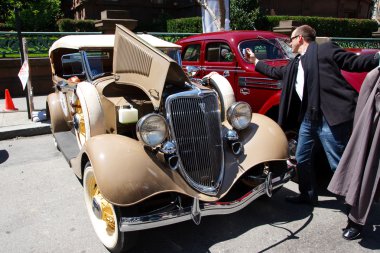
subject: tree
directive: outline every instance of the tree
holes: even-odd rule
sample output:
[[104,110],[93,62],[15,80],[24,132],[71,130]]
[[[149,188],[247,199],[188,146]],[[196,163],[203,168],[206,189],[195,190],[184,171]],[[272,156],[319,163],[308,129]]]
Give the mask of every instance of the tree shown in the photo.
[[5,0],[0,0],[0,23],[4,22],[6,17],[7,17],[7,10],[9,10],[9,2]]
[[232,30],[251,30],[262,29],[266,27],[266,20],[265,16],[260,9],[259,0],[230,0],[230,18],[231,22],[230,25]]
[[3,9],[1,15],[4,16],[5,23],[12,25],[14,27],[16,26],[15,11],[14,13],[15,8],[18,8],[20,12],[21,27],[23,31],[56,31],[56,21],[62,16],[60,7],[62,2],[59,0],[29,0],[25,1],[15,0],[9,0],[7,1],[1,0],[0,7],[4,7],[7,9]]

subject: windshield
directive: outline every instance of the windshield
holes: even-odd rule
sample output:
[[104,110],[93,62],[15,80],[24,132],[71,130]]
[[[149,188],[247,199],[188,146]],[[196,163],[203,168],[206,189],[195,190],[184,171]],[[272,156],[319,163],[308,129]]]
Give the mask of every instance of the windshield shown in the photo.
[[278,43],[285,53],[289,59],[293,59],[295,56],[295,55],[292,51],[292,49],[288,43],[287,39],[282,38],[278,38],[276,39]]
[[100,51],[86,51],[86,56],[91,77],[91,79],[95,79],[104,75],[113,73],[112,72],[112,66],[113,60],[112,62],[113,51],[111,50],[104,50]]
[[85,74],[83,68],[82,59],[80,53],[74,53],[72,54],[68,54],[64,55],[61,57],[62,67],[62,74],[61,74],[63,78],[69,78],[75,76],[84,78]]
[[239,50],[242,56],[244,56],[243,49],[249,48],[255,53],[256,57],[260,60],[264,59],[275,60],[279,59],[280,60],[284,59],[288,59],[292,57],[291,49],[286,43],[284,39],[276,38],[278,39],[266,39],[262,38],[262,39],[249,40],[241,42],[239,46]]
[[180,66],[182,65],[181,60],[182,62],[181,57],[180,50],[177,48],[157,48],[167,55],[177,62]]

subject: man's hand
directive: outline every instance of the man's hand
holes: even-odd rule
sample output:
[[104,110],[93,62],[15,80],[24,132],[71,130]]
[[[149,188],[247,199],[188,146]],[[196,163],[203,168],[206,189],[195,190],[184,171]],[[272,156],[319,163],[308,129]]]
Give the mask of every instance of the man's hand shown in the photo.
[[246,48],[245,51],[245,56],[244,54],[245,59],[251,63],[255,64],[255,66],[258,60],[255,55],[250,48]]

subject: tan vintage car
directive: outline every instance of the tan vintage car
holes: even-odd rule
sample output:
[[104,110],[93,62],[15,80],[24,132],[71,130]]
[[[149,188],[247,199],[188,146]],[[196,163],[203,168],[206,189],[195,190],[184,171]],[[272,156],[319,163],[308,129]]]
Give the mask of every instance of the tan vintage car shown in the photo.
[[288,146],[286,137],[280,127],[269,118],[263,115],[252,113],[250,106],[244,102],[236,102],[228,81],[218,74],[210,75],[199,82],[190,79],[175,59],[179,50],[178,46],[158,39],[151,40],[135,34],[118,24],[115,35],[98,35],[66,36],[56,41],[49,50],[55,93],[48,95],[47,106],[50,116],[52,132],[57,145],[76,175],[83,183],[85,204],[95,231],[102,243],[112,252],[121,252],[130,249],[136,240],[138,231],[190,220],[199,225],[202,216],[229,214],[240,210],[262,195],[272,196],[272,189],[279,188],[293,176],[294,166],[288,159]]

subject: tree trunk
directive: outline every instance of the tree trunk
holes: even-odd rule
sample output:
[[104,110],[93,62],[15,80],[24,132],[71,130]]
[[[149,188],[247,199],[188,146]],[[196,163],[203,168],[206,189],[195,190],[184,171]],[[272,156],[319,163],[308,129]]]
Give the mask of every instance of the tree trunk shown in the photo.
[[197,0],[198,4],[208,12],[214,21],[218,31],[226,29],[225,28],[226,9],[225,2],[224,0],[218,0],[219,6],[219,12],[221,13],[215,13],[215,10],[211,9],[209,5],[207,0]]

